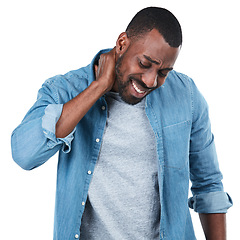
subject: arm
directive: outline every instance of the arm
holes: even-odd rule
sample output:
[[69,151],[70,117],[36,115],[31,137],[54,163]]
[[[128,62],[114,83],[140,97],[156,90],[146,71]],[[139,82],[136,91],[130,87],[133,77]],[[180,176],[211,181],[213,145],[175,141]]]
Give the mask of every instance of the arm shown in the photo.
[[64,104],[62,104],[59,100],[58,86],[65,87],[61,85],[61,75],[59,81],[56,81],[57,75],[53,80],[51,79],[47,80],[39,91],[38,94],[38,99],[33,106],[28,112],[21,123],[13,132],[11,137],[12,155],[15,162],[21,167],[26,170],[30,170],[43,164],[60,149],[67,153],[71,150],[71,142],[74,137],[74,128],[81,119],[91,107],[105,92],[110,90],[115,79],[113,75],[115,68],[115,63],[114,59],[115,55],[115,49],[106,54],[101,55],[96,75],[97,77],[95,81],[74,99]]
[[206,239],[207,240],[226,240],[226,214],[201,214],[203,213],[199,214],[200,219],[204,232]]
[[56,125],[56,138],[62,138],[66,137],[70,133],[71,133],[78,123],[99,98],[107,92],[111,90],[115,79],[115,48],[109,52],[101,55],[99,62],[99,66],[95,68],[96,72],[96,81],[93,81],[90,86],[70,101],[63,105],[62,113]]
[[190,153],[189,157],[190,163],[190,176],[192,183],[191,189],[193,194],[193,197],[189,199],[189,206],[199,213],[201,223],[207,240],[226,240],[226,219],[225,214],[232,205],[232,201],[229,195],[223,191],[222,176],[219,166],[214,141],[214,137],[211,131],[211,126],[208,111],[208,106],[205,100],[192,81],[192,95],[193,119],[190,146]]

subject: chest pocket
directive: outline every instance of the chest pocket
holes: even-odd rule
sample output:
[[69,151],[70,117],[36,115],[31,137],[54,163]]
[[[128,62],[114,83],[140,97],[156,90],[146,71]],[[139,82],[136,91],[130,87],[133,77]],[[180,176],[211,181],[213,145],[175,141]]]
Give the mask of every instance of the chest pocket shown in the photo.
[[190,134],[191,132],[191,121],[185,121],[183,122],[177,123],[163,128],[163,134],[164,156],[164,164],[165,166],[170,168],[181,169],[187,166],[188,161],[189,157]]

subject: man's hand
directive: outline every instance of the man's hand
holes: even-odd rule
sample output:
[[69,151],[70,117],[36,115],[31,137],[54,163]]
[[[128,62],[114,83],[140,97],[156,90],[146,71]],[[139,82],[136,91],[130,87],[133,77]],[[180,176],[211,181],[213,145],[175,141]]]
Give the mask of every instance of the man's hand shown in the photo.
[[92,82],[89,87],[68,102],[63,105],[62,113],[56,125],[56,129],[55,134],[57,138],[63,138],[67,136],[67,135],[71,133],[78,123],[99,98],[112,89],[115,81],[115,64],[116,60],[115,48],[114,48],[109,52],[101,55],[100,57],[98,66],[95,66],[96,81]]
[[99,58],[98,67],[96,64],[95,67],[96,81],[98,81],[105,90],[105,93],[111,90],[114,84],[115,80],[115,72],[116,54],[116,48],[114,47],[110,52],[106,53],[100,55],[100,60]]

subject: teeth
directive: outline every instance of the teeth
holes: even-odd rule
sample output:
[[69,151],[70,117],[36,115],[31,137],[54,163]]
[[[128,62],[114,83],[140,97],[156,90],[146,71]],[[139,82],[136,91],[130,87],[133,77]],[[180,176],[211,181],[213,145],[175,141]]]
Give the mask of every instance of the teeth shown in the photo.
[[136,91],[137,92],[141,94],[145,93],[145,91],[140,90],[133,81],[132,84],[134,88]]

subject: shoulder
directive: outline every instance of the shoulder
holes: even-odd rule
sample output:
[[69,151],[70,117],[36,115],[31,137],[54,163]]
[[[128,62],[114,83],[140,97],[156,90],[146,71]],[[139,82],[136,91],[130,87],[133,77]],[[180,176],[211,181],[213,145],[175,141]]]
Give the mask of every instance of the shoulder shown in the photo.
[[179,86],[185,87],[189,87],[189,84],[192,84],[193,81],[192,78],[191,78],[185,74],[178,72],[174,70],[172,70],[169,74],[166,80],[166,85],[170,85],[174,87],[181,87]]
[[44,82],[43,86],[48,85],[48,86],[59,87],[61,88],[62,87],[69,85],[69,84],[74,86],[75,87],[81,87],[81,85],[88,85],[89,77],[90,73],[89,72],[89,64],[88,66],[80,68],[79,69],[70,71],[65,74],[60,74],[49,78]]
[[57,102],[62,103],[63,103],[70,100],[76,96],[90,85],[92,78],[90,69],[90,65],[88,65],[88,66],[80,68],[79,69],[70,71],[65,74],[62,74],[54,76],[46,80],[43,84],[41,90],[40,88],[40,92],[44,92],[50,95],[56,99],[58,99]]
[[88,87],[91,83],[91,82],[95,80],[94,69],[94,65],[95,63],[99,58],[101,54],[110,51],[110,49],[105,49],[101,50],[95,55],[90,64],[84,67],[82,67],[78,69],[70,71],[65,74],[61,75],[57,75],[48,79],[44,82],[43,87],[49,87],[54,88],[57,90],[65,91],[69,93],[70,96],[74,97]]
[[179,95],[180,97],[179,99],[183,98],[184,96],[188,96],[187,97],[191,103],[192,113],[194,119],[195,119],[200,115],[202,115],[205,111],[205,114],[208,110],[208,104],[202,93],[200,91],[193,80],[193,79],[184,74],[176,72],[177,71],[172,71],[170,77],[169,75],[169,80],[168,84],[170,89],[171,87],[174,89],[174,93]]
[[182,73],[177,72],[173,70],[168,74],[168,76],[165,81],[165,82],[159,89],[159,94],[163,97],[167,99],[169,100],[167,101],[179,101],[186,98],[188,99],[187,102],[191,97],[192,91],[192,87],[193,81],[190,77]]
[[204,108],[206,109],[207,104],[203,96],[200,92],[191,78],[185,74],[177,72],[172,70],[169,74],[163,86],[160,87],[155,93],[153,92],[152,98],[155,104],[162,107],[161,108],[167,116],[171,116],[167,119],[171,119],[171,117],[176,114],[180,116],[185,116],[186,119],[195,118]]
[[192,100],[194,97],[196,101],[197,98],[202,98],[202,95],[196,85],[193,79],[185,74],[172,70],[169,74],[164,85],[164,88],[169,90],[170,92],[168,93],[170,93],[183,96],[184,95],[186,94],[191,96]]

